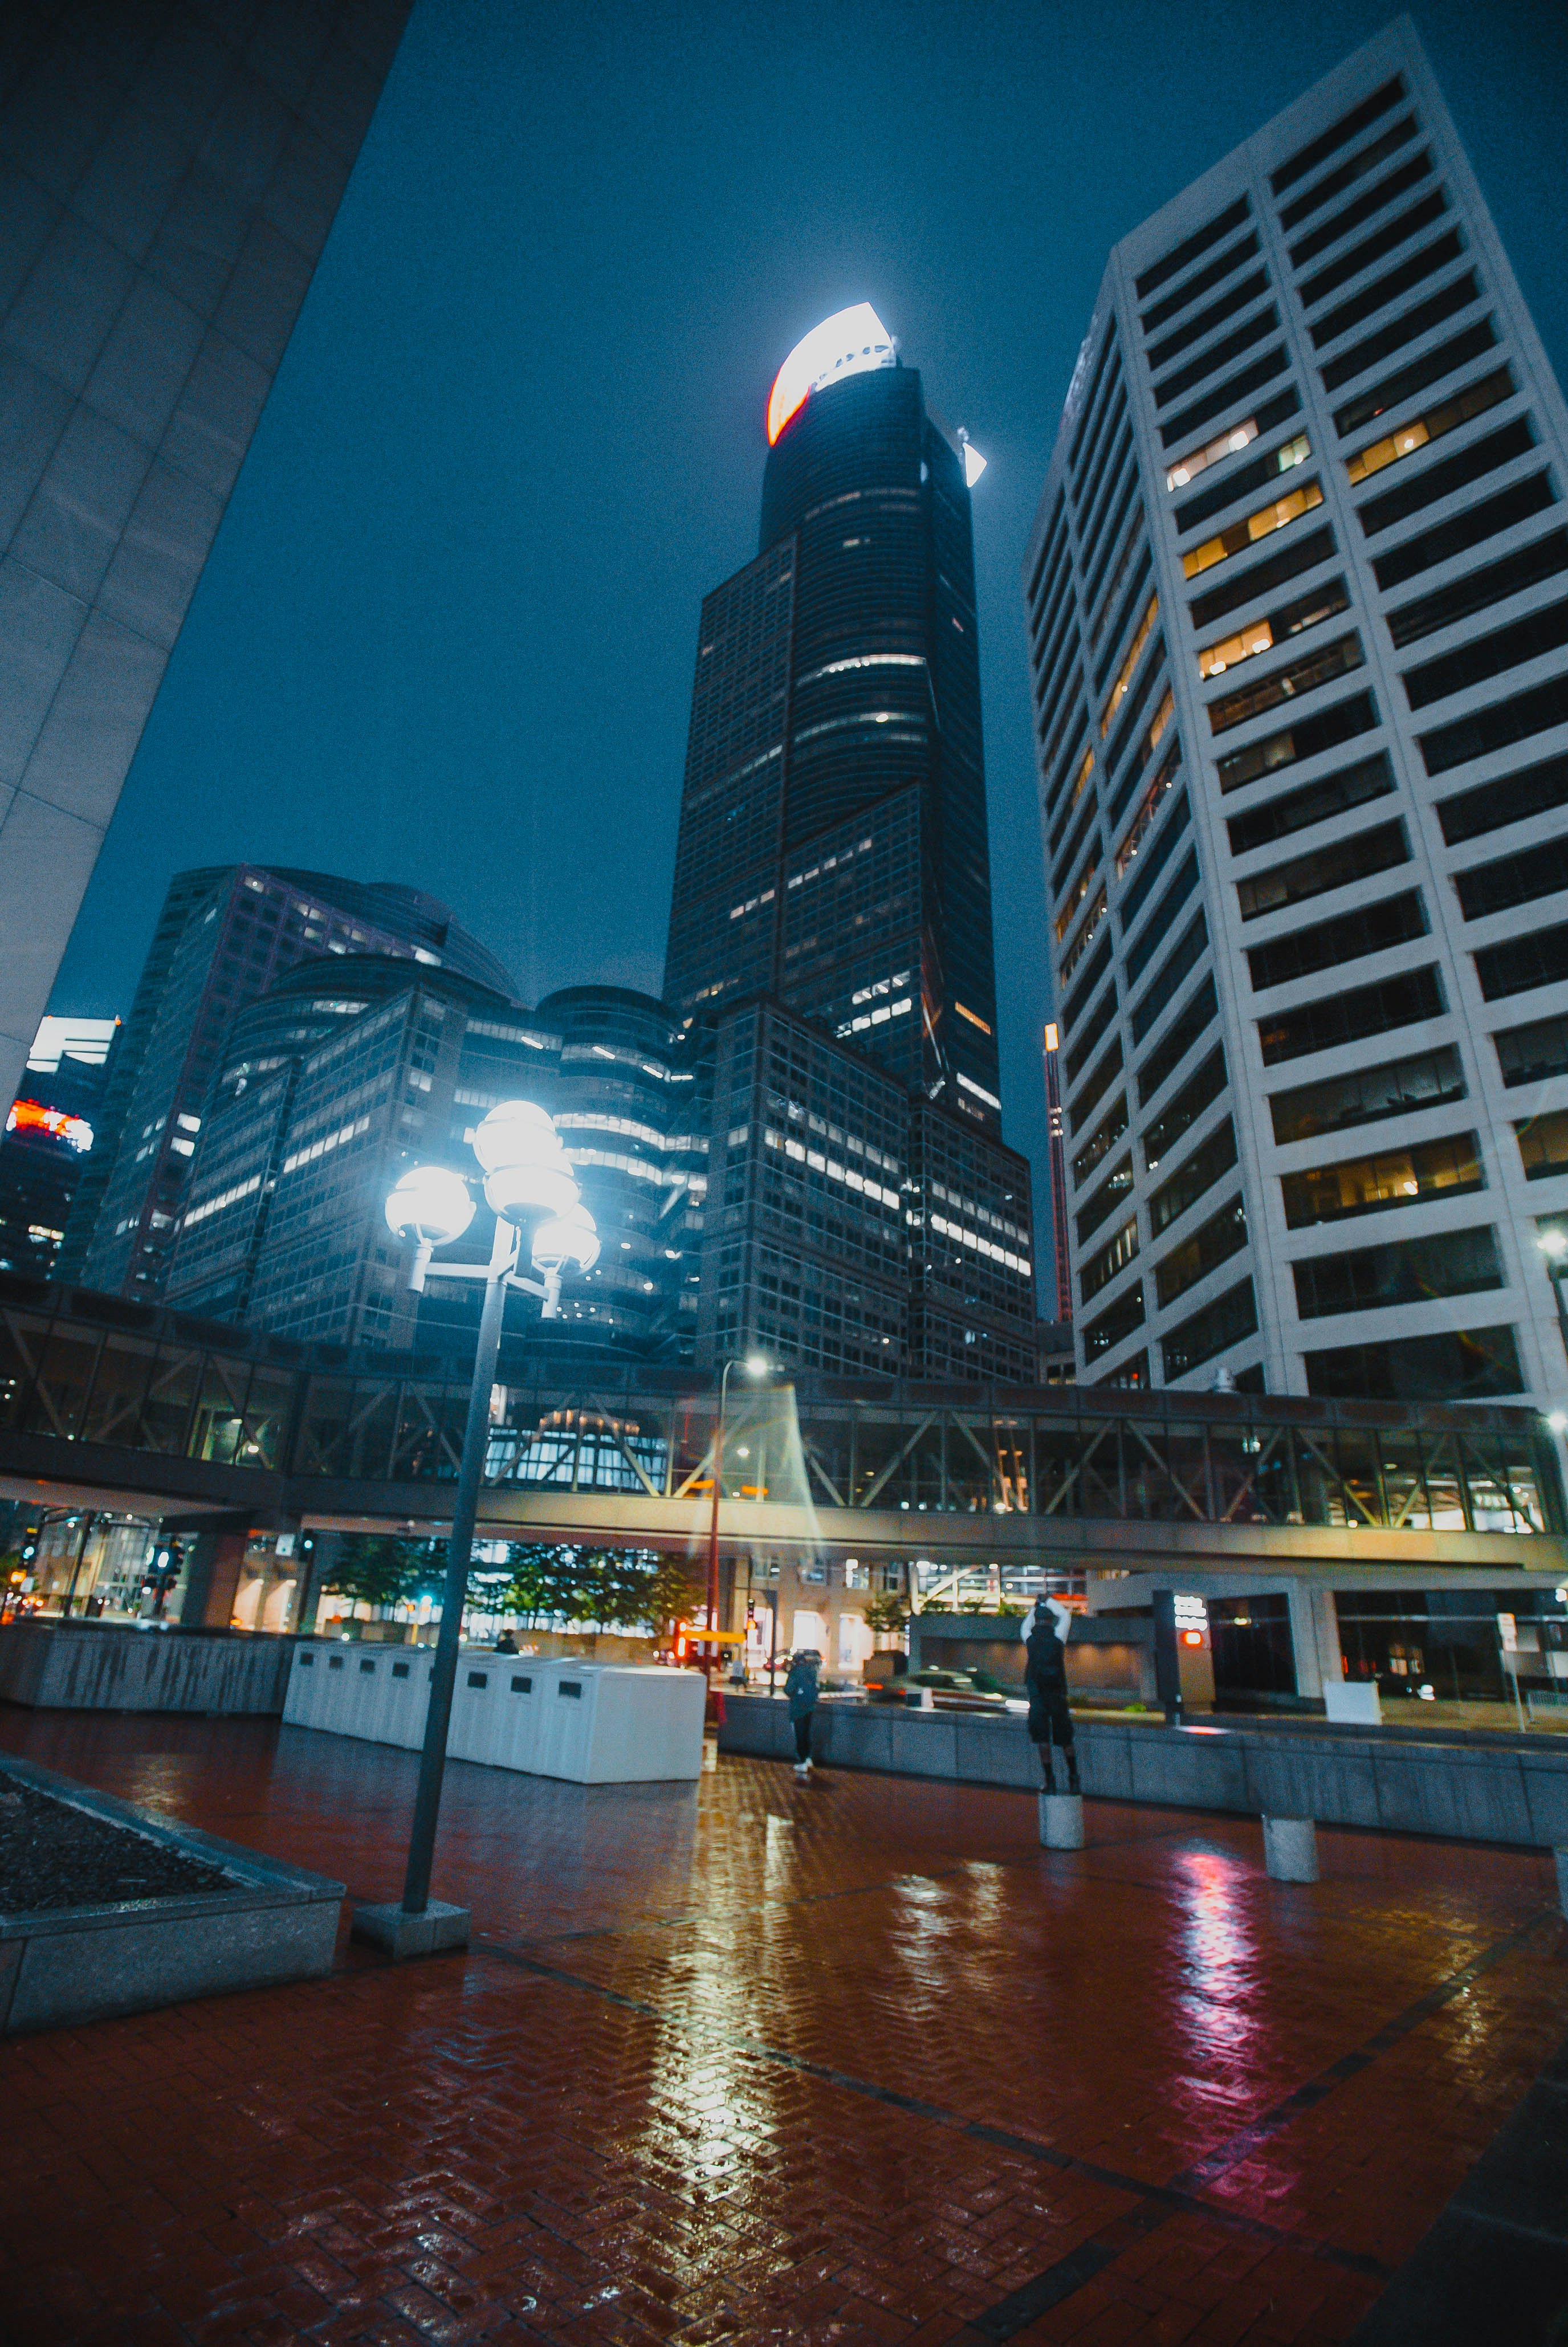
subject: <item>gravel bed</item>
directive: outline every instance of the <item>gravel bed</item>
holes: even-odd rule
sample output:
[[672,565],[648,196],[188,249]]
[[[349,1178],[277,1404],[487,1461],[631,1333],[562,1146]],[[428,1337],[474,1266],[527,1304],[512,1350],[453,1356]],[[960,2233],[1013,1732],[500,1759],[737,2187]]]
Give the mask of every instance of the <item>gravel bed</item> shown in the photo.
[[113,1825],[0,1773],[0,1915],[98,1905],[161,1896],[207,1894],[233,1891],[235,1883],[217,1868],[126,1828]]

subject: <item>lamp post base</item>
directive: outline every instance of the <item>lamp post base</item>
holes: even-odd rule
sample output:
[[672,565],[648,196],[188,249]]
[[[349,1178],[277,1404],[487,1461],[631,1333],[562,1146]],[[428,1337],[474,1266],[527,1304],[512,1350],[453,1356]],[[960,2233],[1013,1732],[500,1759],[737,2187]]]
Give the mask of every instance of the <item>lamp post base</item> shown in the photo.
[[409,1914],[399,1904],[356,1904],[353,1911],[351,1936],[381,1948],[395,1961],[464,1949],[469,1944],[471,1920],[469,1910],[433,1900],[422,1913]]

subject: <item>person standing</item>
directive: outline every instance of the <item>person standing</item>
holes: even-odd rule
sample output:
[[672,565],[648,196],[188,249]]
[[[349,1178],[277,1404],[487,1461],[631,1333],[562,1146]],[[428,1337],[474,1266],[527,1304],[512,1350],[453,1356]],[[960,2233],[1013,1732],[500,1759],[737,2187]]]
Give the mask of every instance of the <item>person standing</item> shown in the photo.
[[811,1751],[813,1721],[818,1700],[820,1654],[815,1649],[800,1649],[792,1657],[784,1689],[790,1719],[794,1726],[797,1758],[794,1769],[797,1777],[808,1778],[814,1770]]
[[1020,1630],[1027,1653],[1025,1685],[1029,1699],[1028,1731],[1039,1752],[1043,1790],[1055,1791],[1053,1747],[1060,1746],[1065,1757],[1068,1792],[1080,1792],[1081,1784],[1075,1752],[1073,1726],[1068,1702],[1064,1648],[1071,1629],[1071,1611],[1056,1597],[1041,1596]]

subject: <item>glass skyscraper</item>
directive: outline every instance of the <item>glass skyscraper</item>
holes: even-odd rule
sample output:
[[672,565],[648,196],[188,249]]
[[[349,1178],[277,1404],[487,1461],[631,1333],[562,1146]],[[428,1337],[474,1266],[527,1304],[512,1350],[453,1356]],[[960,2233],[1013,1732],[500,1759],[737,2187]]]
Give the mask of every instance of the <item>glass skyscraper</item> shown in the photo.
[[1115,248],[1072,383],[1025,567],[1054,977],[1059,999],[1079,1373],[1096,1383],[1237,1386],[1337,1397],[1563,1396],[1564,1355],[1542,1239],[1568,1235],[1568,427],[1562,396],[1419,43],[1402,17]]
[[899,364],[886,337],[843,376],[819,384],[777,428],[764,474],[759,557],[703,602],[665,977],[666,998],[683,1010],[713,1010],[761,989],[857,1046],[907,1088],[998,1132],[1001,1117],[970,508],[962,444],[927,413],[918,373]]

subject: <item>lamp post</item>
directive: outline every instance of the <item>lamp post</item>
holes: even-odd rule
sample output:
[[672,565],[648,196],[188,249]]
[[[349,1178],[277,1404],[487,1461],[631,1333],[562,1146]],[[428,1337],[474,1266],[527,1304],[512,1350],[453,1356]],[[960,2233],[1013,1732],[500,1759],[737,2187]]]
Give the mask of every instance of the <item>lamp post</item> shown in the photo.
[[[443,1265],[441,1277],[484,1280],[484,1297],[458,1478],[403,1896],[400,1906],[360,1906],[354,1911],[354,1932],[401,1957],[467,1943],[467,1911],[429,1901],[429,1884],[461,1631],[507,1289],[514,1286],[542,1299],[542,1318],[559,1317],[560,1280],[569,1266],[586,1273],[597,1259],[600,1245],[552,1121],[543,1108],[522,1101],[499,1103],[486,1115],[472,1138],[487,1200],[497,1218],[488,1265]],[[434,1248],[462,1237],[473,1217],[475,1206],[465,1178],[446,1167],[419,1166],[402,1176],[385,1203],[390,1229],[413,1247],[408,1286],[422,1293]],[[532,1223],[531,1263],[540,1279],[528,1279],[519,1269],[522,1231]]]
[[[753,1355],[726,1358],[722,1372],[713,1446],[712,1499],[708,1563],[707,1614],[709,1634],[717,1632],[720,1598],[719,1551],[719,1518],[724,1419],[729,1375],[735,1366],[742,1365],[747,1376],[756,1381],[766,1375],[770,1365],[764,1356]],[[718,1650],[715,1640],[710,1635],[703,1669],[711,1690]]]

